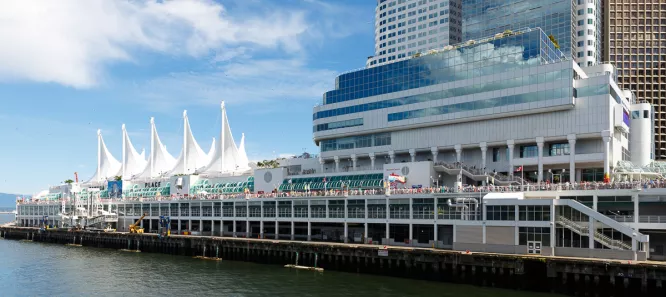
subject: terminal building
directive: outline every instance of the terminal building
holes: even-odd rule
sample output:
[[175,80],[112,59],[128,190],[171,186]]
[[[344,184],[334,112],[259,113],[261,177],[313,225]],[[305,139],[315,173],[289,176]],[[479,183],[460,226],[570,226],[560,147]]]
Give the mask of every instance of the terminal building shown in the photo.
[[17,223],[21,226],[42,226],[98,228],[110,225],[123,232],[137,219],[146,232],[161,232],[160,216],[170,216],[172,234],[247,237],[426,247],[464,251],[637,260],[665,260],[666,230],[666,164],[653,161],[653,107],[636,101],[632,91],[620,89],[616,83],[616,70],[611,64],[583,64],[561,50],[541,27],[518,30],[508,30],[406,57],[402,60],[341,74],[313,111],[313,138],[321,153],[279,160],[278,165],[250,163],[244,150],[244,135],[237,146],[222,103],[220,136],[208,152],[201,149],[191,132],[186,112],[183,117],[184,134],[180,157],[172,157],[158,138],[155,121],[151,120],[151,150],[148,158],[134,149],[123,125],[123,155],[120,162],[109,153],[100,133],[97,171],[91,180],[53,187],[30,199],[17,201]]

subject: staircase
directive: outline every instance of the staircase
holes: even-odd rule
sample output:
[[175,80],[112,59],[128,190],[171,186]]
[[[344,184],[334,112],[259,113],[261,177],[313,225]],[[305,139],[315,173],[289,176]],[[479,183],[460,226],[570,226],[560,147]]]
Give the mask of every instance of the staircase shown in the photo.
[[116,223],[119,217],[115,214],[107,214],[105,215],[101,215],[91,218],[86,221],[86,226],[88,227],[97,226],[102,227],[107,223]]
[[450,175],[458,175],[462,172],[463,175],[475,181],[480,181],[493,180],[495,184],[500,185],[512,185],[510,184],[520,185],[523,181],[520,177],[516,176],[509,176],[497,173],[491,174],[482,172],[483,170],[463,165],[458,164],[442,163],[438,163],[433,166],[436,171],[442,171]]
[[[594,231],[594,240],[607,247],[611,249],[626,250],[632,250],[632,246],[622,241],[613,239],[597,231]],[[556,223],[582,236],[589,236],[589,226],[582,225],[567,218],[561,215],[559,215]]]

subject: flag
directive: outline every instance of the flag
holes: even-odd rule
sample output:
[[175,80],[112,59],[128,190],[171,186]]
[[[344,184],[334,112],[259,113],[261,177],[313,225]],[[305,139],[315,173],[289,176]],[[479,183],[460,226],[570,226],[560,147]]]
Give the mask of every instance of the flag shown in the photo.
[[518,167],[515,171],[517,172],[519,172],[523,171],[523,166]]

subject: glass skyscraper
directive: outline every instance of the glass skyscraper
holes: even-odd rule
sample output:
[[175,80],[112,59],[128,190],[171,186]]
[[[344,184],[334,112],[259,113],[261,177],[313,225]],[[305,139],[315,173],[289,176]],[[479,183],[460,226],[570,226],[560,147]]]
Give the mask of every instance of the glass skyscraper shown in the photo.
[[558,43],[562,52],[569,57],[575,52],[576,36],[577,32],[575,21],[575,3],[571,0],[462,0],[463,12],[463,41],[488,37],[506,30],[514,30],[540,27],[548,35],[553,35]]

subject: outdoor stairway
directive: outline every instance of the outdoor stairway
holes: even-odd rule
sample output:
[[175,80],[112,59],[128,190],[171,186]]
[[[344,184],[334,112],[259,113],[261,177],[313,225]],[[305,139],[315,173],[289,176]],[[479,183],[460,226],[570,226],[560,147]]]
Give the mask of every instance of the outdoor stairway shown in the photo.
[[494,181],[495,184],[500,185],[520,185],[522,181],[521,177],[515,176],[509,176],[497,173],[494,174],[484,173],[481,169],[473,168],[463,165],[461,166],[457,164],[444,163],[434,164],[435,169],[446,173],[450,175],[458,175],[462,171],[463,175],[473,180],[478,181]]
[[[594,240],[607,247],[612,249],[629,250],[633,248],[629,245],[622,241],[613,239],[595,230],[594,235]],[[589,226],[579,224],[565,217],[560,215],[557,220],[557,224],[558,224],[582,236],[589,236]]]

